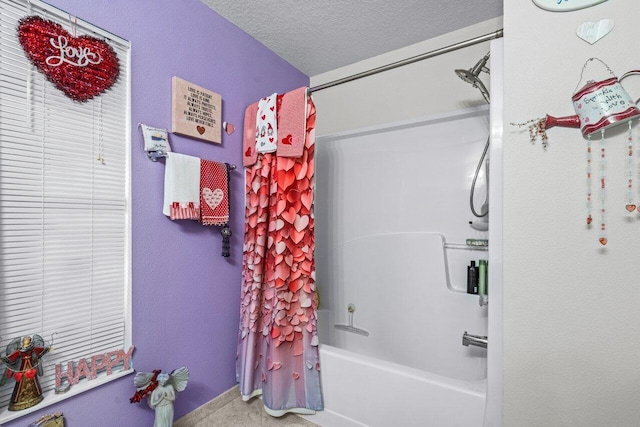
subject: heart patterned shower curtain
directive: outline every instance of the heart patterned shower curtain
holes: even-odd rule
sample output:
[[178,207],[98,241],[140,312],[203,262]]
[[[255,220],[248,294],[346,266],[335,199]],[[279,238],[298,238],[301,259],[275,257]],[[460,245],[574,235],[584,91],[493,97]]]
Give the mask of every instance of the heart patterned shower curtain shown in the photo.
[[275,153],[259,153],[255,165],[246,168],[246,220],[245,224],[240,326],[236,375],[244,399],[261,394],[267,411],[273,415],[281,415],[287,411],[307,413],[323,409],[319,374],[318,340],[316,332],[316,318],[317,298],[315,286],[313,197],[314,193],[314,146],[315,108],[310,97],[307,101],[306,137],[302,158],[281,157]]

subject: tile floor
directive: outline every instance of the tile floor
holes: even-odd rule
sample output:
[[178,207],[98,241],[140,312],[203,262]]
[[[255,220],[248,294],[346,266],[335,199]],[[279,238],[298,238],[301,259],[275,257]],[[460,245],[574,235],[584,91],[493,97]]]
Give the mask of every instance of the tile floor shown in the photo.
[[288,414],[279,418],[272,417],[265,412],[262,402],[259,398],[254,398],[248,402],[242,401],[238,388],[235,387],[208,403],[181,418],[174,423],[174,427],[275,427],[279,426],[296,427],[312,427],[316,425],[293,414]]

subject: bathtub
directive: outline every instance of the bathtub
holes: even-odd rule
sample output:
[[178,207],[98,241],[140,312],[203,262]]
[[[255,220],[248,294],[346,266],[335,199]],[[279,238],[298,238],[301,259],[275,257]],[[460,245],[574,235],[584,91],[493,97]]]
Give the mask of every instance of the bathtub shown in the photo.
[[[488,135],[488,110],[468,110],[317,139],[316,182],[316,241],[317,283],[319,295],[318,330],[320,341],[321,380],[325,409],[307,419],[324,427],[361,426],[482,427],[485,412],[487,380],[487,349],[462,346],[462,334],[487,335],[488,311],[486,306],[479,306],[478,297],[466,293],[466,268],[471,260],[488,259],[488,253],[469,249],[464,244],[466,239],[487,239],[487,233],[469,228],[469,185]],[[481,183],[476,189],[476,206],[480,205],[484,191]]]
[[392,426],[411,427],[481,427],[484,415],[486,380],[469,381],[453,379],[348,351],[328,345],[320,345],[321,377],[325,410],[304,418],[323,427],[353,427],[357,426],[386,427]]

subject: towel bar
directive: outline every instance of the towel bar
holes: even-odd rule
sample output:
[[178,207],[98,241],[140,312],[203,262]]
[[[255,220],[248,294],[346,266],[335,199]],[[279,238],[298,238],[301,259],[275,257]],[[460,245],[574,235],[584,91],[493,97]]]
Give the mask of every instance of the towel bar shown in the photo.
[[[147,154],[150,160],[154,161],[152,162],[158,162],[156,161],[160,158],[165,158],[167,157],[167,153],[163,151],[148,151]],[[229,167],[230,170],[234,170],[236,169],[236,165],[234,164],[230,164]]]

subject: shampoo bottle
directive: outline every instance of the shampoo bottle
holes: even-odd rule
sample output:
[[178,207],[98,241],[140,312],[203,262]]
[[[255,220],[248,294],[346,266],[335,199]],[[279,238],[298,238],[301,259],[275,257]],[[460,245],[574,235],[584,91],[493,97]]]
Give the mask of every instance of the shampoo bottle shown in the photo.
[[478,270],[476,266],[475,261],[471,261],[470,266],[468,266],[467,277],[467,293],[472,294],[478,294]]
[[487,261],[483,259],[479,260],[478,276],[478,293],[481,295],[487,295]]

